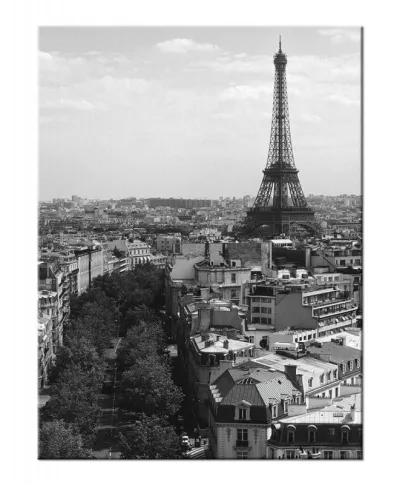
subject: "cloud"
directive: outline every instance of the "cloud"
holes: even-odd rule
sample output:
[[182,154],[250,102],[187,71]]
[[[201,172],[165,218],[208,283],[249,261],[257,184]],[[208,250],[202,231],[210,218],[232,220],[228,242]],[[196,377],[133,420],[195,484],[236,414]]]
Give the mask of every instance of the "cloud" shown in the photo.
[[273,90],[272,85],[265,83],[255,85],[239,85],[231,86],[223,91],[219,94],[220,99],[224,101],[231,100],[239,101],[244,100],[257,100],[261,98],[259,97],[266,96],[272,94]]
[[259,73],[268,74],[271,70],[273,65],[271,56],[260,55],[254,56],[250,56],[244,53],[234,55],[228,54],[218,57],[214,60],[210,61],[195,61],[191,62],[187,70],[195,71],[197,70],[210,69],[214,71],[230,74],[231,73]]
[[329,37],[331,42],[335,44],[339,44],[343,43],[347,41],[354,42],[360,42],[360,29],[321,29],[317,31],[321,36]]
[[312,123],[319,123],[323,120],[322,119],[320,116],[313,114],[305,114],[307,113],[300,115],[301,120]]
[[334,102],[347,106],[351,106],[352,105],[357,106],[361,105],[359,100],[352,100],[345,96],[341,94],[331,94],[333,95],[329,95],[327,99]]
[[204,44],[198,43],[191,39],[179,38],[174,39],[166,41],[156,44],[156,48],[160,51],[164,53],[186,53],[190,51],[193,52],[211,52],[218,51],[219,47],[215,45],[209,44]]

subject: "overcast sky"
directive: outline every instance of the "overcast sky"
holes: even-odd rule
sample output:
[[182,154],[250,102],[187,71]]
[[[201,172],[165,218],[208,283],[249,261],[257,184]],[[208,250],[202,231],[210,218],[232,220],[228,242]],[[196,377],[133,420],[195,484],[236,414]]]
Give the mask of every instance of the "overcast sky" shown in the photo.
[[358,28],[254,28],[65,28],[41,28],[39,38],[39,106],[40,114],[39,195],[41,200],[77,195],[90,198],[157,197],[207,197],[256,195],[260,186],[269,148],[274,71],[273,56],[278,46],[278,36],[282,33],[282,48],[288,57],[287,72],[289,108],[294,157],[304,192],[329,195],[360,193],[360,32]]

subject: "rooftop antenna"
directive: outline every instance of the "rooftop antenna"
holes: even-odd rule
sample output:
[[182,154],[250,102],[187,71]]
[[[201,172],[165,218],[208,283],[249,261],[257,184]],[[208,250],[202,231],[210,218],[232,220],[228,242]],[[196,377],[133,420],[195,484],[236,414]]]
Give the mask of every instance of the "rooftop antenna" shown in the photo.
[[279,36],[279,52],[282,52],[281,47],[281,33]]

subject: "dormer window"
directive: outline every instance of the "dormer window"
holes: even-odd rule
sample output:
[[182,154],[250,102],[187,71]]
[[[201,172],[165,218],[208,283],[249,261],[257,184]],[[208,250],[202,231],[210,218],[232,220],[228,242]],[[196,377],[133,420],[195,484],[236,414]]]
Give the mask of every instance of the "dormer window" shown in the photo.
[[349,361],[349,371],[351,372],[353,369],[353,361]]
[[357,368],[360,368],[360,359],[355,359],[355,363]]
[[335,370],[334,369],[333,374],[334,379],[337,379],[337,370]]
[[[235,420],[246,421],[250,420],[250,411],[251,403],[244,400],[243,400],[235,404]],[[241,382],[245,384],[247,382]]]
[[288,400],[284,400],[283,405],[284,413],[287,413],[288,411],[288,406],[289,402]]
[[323,384],[325,379],[325,375],[323,374],[321,374],[320,379],[320,383]]
[[330,381],[331,380],[331,376],[332,374],[330,370],[327,374],[327,381]]
[[341,371],[342,373],[346,373],[346,364],[341,364]]
[[276,405],[272,405],[271,409],[272,417],[272,418],[276,418],[277,416],[277,407]]
[[309,378],[308,381],[308,385],[310,389],[312,386],[313,378]]

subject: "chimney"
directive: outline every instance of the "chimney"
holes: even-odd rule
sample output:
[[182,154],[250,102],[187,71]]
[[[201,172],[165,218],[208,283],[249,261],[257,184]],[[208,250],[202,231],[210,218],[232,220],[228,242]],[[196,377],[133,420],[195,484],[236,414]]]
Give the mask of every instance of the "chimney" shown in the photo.
[[227,340],[226,339],[223,343],[224,349],[228,349],[229,347],[229,341]]
[[284,366],[285,372],[286,375],[290,378],[292,382],[296,383],[297,382],[296,377],[296,373],[297,365],[290,365],[290,364]]

